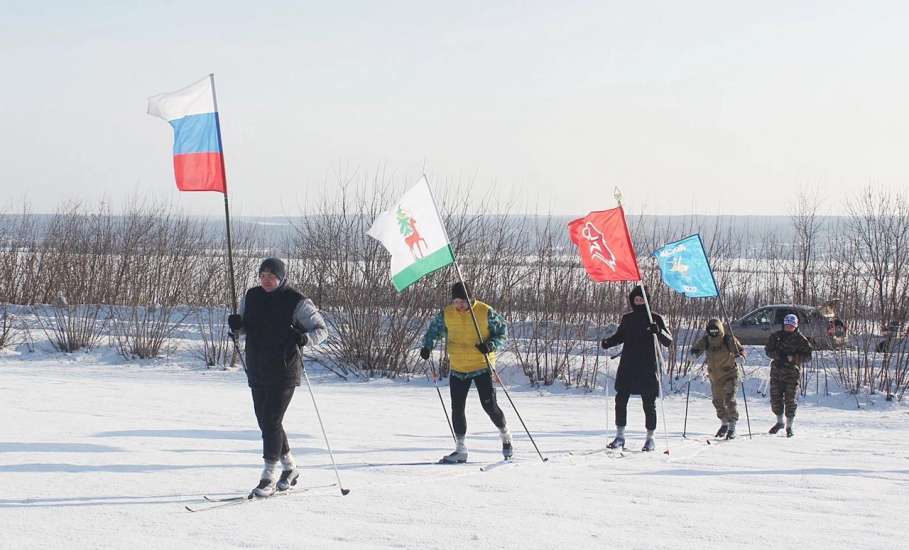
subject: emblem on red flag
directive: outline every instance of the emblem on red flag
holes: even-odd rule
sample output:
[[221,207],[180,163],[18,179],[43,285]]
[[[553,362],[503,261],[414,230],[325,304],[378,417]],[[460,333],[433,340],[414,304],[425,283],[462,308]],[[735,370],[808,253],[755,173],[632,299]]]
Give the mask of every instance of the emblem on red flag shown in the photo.
[[570,239],[578,248],[582,263],[591,278],[598,282],[609,281],[637,281],[641,280],[636,257],[622,208],[618,207],[608,210],[593,212],[582,218],[574,220],[568,224]]

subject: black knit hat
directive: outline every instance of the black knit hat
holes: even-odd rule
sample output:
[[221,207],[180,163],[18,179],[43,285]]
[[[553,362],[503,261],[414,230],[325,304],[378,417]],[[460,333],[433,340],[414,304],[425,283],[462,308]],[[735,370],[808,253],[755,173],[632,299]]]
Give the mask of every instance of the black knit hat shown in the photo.
[[456,282],[451,287],[451,298],[454,299],[458,298],[462,299],[466,301],[468,298],[467,293],[467,289],[464,283],[460,282]]
[[272,273],[274,275],[283,283],[286,277],[286,267],[283,261],[275,257],[269,257],[264,260],[260,266],[259,273],[266,272]]
[[[629,302],[634,307],[634,298],[638,296],[643,297],[644,295],[643,291],[640,285],[636,285],[631,291],[628,296]],[[649,302],[651,296],[649,287],[647,290],[647,297]]]

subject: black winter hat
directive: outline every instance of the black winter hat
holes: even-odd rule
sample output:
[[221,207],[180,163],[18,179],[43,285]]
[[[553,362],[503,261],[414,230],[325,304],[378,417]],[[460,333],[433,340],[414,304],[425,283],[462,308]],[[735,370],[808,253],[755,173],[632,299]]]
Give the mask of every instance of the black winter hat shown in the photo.
[[265,272],[269,272],[274,275],[283,283],[286,277],[286,267],[283,261],[275,257],[269,257],[264,260],[260,266],[259,273]]
[[[634,298],[638,296],[643,297],[644,295],[643,291],[640,285],[636,285],[629,294],[628,298],[630,303],[634,308]],[[650,289],[646,289],[647,292],[648,302],[651,298]]]
[[456,282],[451,287],[451,298],[454,299],[458,298],[462,299],[466,301],[468,298],[467,293],[467,289],[464,283],[460,282]]

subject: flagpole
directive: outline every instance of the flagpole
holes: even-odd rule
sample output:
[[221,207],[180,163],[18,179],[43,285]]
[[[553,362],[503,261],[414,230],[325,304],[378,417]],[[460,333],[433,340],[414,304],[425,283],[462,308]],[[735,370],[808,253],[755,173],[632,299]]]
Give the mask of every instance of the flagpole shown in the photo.
[[[653,333],[652,337],[657,369],[657,378],[661,409],[661,413],[664,429],[664,437],[666,444],[666,449],[665,454],[669,455],[670,453],[668,430],[665,413],[664,395],[662,386],[663,368],[663,358],[660,349],[657,335]],[[654,323],[648,295],[639,268],[638,269],[639,278],[638,283],[641,289],[649,324],[652,326]],[[626,230],[632,251],[634,250],[633,245],[624,212],[622,208],[622,194],[618,187],[614,188],[614,196],[618,204]],[[634,253],[635,258],[638,256]]]
[[[724,319],[724,323],[729,329],[730,335],[736,340],[734,333],[726,307],[720,290],[714,275],[711,263],[702,239],[698,232],[698,238],[712,279],[717,293],[717,297],[722,313]],[[746,415],[746,419],[748,428],[749,439],[753,439],[747,402],[747,398],[744,384],[744,380],[746,376],[744,369],[744,365],[739,363],[737,354],[734,359],[735,363],[742,373],[741,388]]]
[[[222,179],[224,188],[223,191],[228,259],[228,271],[232,313],[236,315],[238,308],[238,304],[235,280],[232,246],[231,228],[229,206],[227,188],[227,182],[223,144],[220,125],[220,116],[218,108],[215,88],[214,73],[209,73],[215,116],[215,122],[216,132],[220,154],[220,163]],[[240,360],[244,370],[246,370],[246,365],[245,360],[240,350],[237,335],[230,331],[228,333],[234,345],[235,351]]]
[[225,215],[228,256],[228,270],[229,278],[232,310],[233,314],[237,312],[237,301],[233,261],[230,216],[227,189],[227,181],[224,157],[224,151],[220,125],[220,118],[215,87],[214,73],[210,73],[209,77],[211,85],[215,115],[215,123],[218,142],[220,153],[220,161],[221,171],[224,187],[223,191]]
[[[426,181],[430,196],[437,216],[441,223],[446,240],[451,251],[458,278],[464,288],[468,307],[478,340],[478,344],[483,343],[483,339],[473,307],[474,303],[463,277],[457,257],[447,232],[446,224],[442,220],[431,186],[429,186],[428,178],[424,172],[423,177]],[[542,454],[527,426],[515,405],[506,387],[499,376],[496,370],[491,363],[486,353],[482,353],[485,362],[487,367],[501,387],[513,409],[540,458],[544,462],[549,461]]]

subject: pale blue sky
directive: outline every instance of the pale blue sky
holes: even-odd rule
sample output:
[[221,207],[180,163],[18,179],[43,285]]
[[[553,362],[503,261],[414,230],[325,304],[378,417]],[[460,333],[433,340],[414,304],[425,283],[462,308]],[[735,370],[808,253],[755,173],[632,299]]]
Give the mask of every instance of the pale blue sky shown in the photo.
[[7,209],[27,199],[36,211],[51,211],[63,198],[120,202],[140,190],[145,197],[168,198],[196,213],[219,213],[224,206],[217,193],[177,194],[169,155],[173,136],[168,124],[145,114],[147,96],[181,88],[213,71],[216,75],[232,208],[239,215],[295,215],[299,203],[315,200],[342,175],[383,170],[396,182],[416,181],[425,165],[434,185],[472,181],[482,190],[494,185],[503,198],[519,198],[528,209],[571,215],[613,206],[612,187],[619,184],[630,212],[787,214],[800,188],[824,190],[827,212],[841,212],[844,199],[868,184],[903,189],[909,175],[909,96],[907,4],[899,2],[272,2],[0,2],[0,186]]

